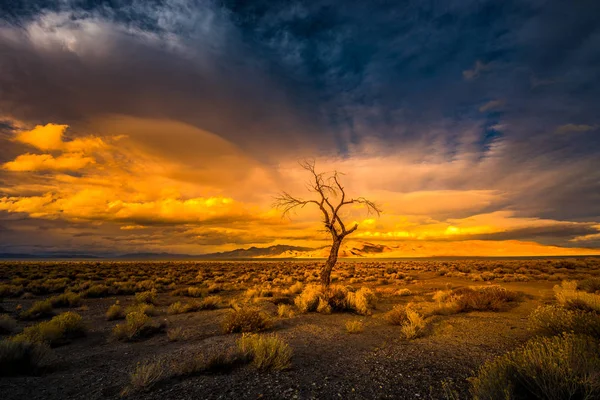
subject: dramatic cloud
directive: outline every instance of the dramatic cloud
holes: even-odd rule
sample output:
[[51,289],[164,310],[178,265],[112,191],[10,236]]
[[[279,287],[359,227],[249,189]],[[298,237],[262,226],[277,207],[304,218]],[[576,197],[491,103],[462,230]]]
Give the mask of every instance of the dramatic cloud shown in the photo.
[[3,251],[81,251],[98,252],[165,251],[199,253],[232,249],[243,245],[290,244],[322,247],[328,239],[320,230],[318,210],[306,208],[284,220],[272,206],[273,196],[282,189],[306,197],[306,175],[296,160],[311,157],[321,171],[341,170],[348,192],[374,199],[385,211],[379,219],[352,208],[343,217],[360,224],[356,239],[384,243],[399,254],[449,254],[454,248],[457,254],[583,254],[600,249],[600,170],[598,166],[600,117],[595,107],[600,97],[600,72],[596,58],[600,42],[600,17],[595,0],[572,3],[529,1],[448,1],[434,6],[417,0],[394,4],[323,0],[303,2],[180,0],[156,1],[121,0],[115,1],[0,2],[0,237]]

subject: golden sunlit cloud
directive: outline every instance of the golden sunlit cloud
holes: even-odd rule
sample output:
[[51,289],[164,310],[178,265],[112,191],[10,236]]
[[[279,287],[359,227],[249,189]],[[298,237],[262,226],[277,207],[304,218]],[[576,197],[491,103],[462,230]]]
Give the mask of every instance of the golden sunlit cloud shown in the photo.
[[43,154],[39,155],[33,154],[26,154],[18,156],[15,160],[3,164],[3,168],[10,171],[31,171],[54,170],[78,170],[86,167],[86,166],[95,162],[94,158],[85,156],[81,153],[62,154],[56,158],[49,154]]
[[[328,236],[322,231],[319,210],[303,209],[285,219],[271,206],[273,193],[281,189],[307,196],[305,184],[307,178],[297,164],[287,162],[274,166],[263,165],[227,141],[215,135],[178,122],[120,117],[107,117],[90,127],[99,134],[66,139],[67,125],[49,124],[18,130],[14,142],[36,148],[45,154],[24,153],[2,165],[11,181],[2,188],[4,196],[0,198],[0,211],[25,215],[30,218],[76,224],[76,229],[116,229],[122,236],[119,243],[170,251],[203,252],[231,250],[243,245],[288,244],[309,247],[322,247],[328,243]],[[572,243],[588,243],[597,239],[600,226],[594,222],[573,222],[517,216],[514,211],[502,210],[482,212],[503,203],[507,192],[486,189],[422,190],[415,183],[430,177],[467,168],[466,161],[454,161],[444,167],[443,160],[427,165],[414,165],[404,159],[365,155],[349,160],[325,158],[317,159],[317,164],[325,171],[337,169],[346,173],[344,182],[349,193],[359,193],[379,203],[385,212],[379,217],[366,215],[361,208],[348,208],[341,217],[360,225],[349,243],[367,242],[386,245],[379,257],[398,257],[450,255],[550,255],[593,254],[592,250],[559,247],[532,242],[529,238],[545,232],[566,232]],[[170,233],[172,241],[161,233],[164,226],[177,227]],[[401,188],[396,188],[398,175],[405,180]],[[355,250],[346,255],[361,254]]]

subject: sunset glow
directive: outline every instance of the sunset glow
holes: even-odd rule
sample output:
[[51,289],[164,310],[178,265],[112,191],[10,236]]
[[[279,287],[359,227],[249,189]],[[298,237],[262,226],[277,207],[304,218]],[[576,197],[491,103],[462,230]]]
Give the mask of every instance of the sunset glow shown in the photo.
[[[350,248],[372,243],[388,249],[377,257],[563,255],[600,255],[599,156],[597,101],[600,87],[591,68],[591,41],[572,39],[581,46],[558,61],[547,55],[558,50],[544,42],[550,31],[516,31],[506,36],[489,36],[485,47],[471,34],[463,33],[469,49],[436,55],[460,39],[433,27],[425,37],[418,26],[407,26],[407,32],[361,53],[361,23],[339,10],[343,27],[330,26],[312,36],[290,27],[325,11],[302,7],[281,8],[257,17],[262,29],[248,27],[234,11],[210,2],[173,1],[154,7],[139,1],[117,12],[95,7],[85,11],[67,1],[59,7],[27,10],[0,23],[1,86],[0,115],[0,252],[32,254],[57,252],[108,255],[139,252],[200,254],[281,244],[314,248],[303,256],[315,257],[329,242],[317,209],[303,208],[285,218],[271,204],[280,190],[307,197],[305,172],[297,161],[312,158],[320,171],[341,171],[348,193],[375,201],[384,211],[379,217],[366,214],[362,208],[349,208],[343,217],[360,225],[345,245]],[[131,15],[143,15],[147,23],[137,23]],[[381,13],[381,31],[389,25]],[[525,56],[531,45],[538,51]],[[348,61],[355,55],[357,66]]]

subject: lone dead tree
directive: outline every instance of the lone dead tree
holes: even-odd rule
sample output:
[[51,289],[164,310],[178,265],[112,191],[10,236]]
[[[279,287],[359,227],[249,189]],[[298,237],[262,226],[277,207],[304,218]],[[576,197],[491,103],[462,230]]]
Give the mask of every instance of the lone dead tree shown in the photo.
[[344,206],[354,204],[362,205],[366,208],[368,213],[375,213],[379,216],[381,212],[380,208],[373,202],[362,197],[347,199],[345,191],[339,180],[340,173],[336,171],[329,173],[316,173],[315,168],[315,163],[311,161],[304,161],[299,164],[313,176],[307,190],[318,195],[318,199],[311,199],[307,200],[293,196],[285,191],[275,197],[274,206],[283,211],[283,216],[287,215],[293,210],[298,207],[302,208],[310,204],[318,206],[323,215],[323,222],[326,230],[331,234],[332,242],[329,256],[321,271],[320,279],[323,286],[329,286],[331,273],[337,262],[340,247],[344,238],[358,229],[356,222],[353,227],[347,229],[340,216],[340,212]]

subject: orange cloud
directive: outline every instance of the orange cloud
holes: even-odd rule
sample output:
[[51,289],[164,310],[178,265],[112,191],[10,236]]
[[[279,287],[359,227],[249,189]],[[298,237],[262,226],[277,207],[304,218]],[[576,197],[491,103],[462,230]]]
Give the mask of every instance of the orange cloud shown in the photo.
[[[240,245],[289,244],[311,247],[326,246],[329,239],[323,231],[319,209],[306,207],[287,219],[271,207],[272,196],[280,189],[308,198],[305,183],[308,177],[296,163],[284,162],[278,165],[263,165],[232,144],[214,134],[177,122],[118,117],[108,117],[92,128],[102,136],[83,136],[65,140],[66,125],[49,124],[21,131],[15,141],[41,149],[45,154],[23,154],[2,165],[3,170],[19,173],[5,175],[0,200],[0,211],[25,214],[33,218],[77,224],[78,229],[101,226],[105,229],[119,232],[130,245],[160,247],[162,251],[177,249],[195,253],[230,250]],[[500,209],[507,199],[507,192],[483,187],[436,190],[422,187],[421,182],[430,182],[440,176],[458,176],[471,165],[468,159],[414,163],[402,157],[367,155],[343,159],[318,159],[317,164],[322,171],[337,169],[344,172],[343,181],[349,195],[361,195],[379,203],[385,212],[379,217],[367,216],[362,209],[349,208],[341,215],[346,221],[359,223],[359,228],[352,238],[385,244],[398,251],[398,256],[410,256],[406,246],[423,246],[432,255],[480,254],[487,251],[489,255],[539,252],[539,254],[574,254],[572,249],[548,248],[541,244],[531,244],[530,238],[553,232],[562,235],[563,243],[574,242],[591,243],[599,230],[596,222],[575,222],[518,217],[514,212]],[[480,168],[488,168],[493,159],[481,161]],[[113,138],[121,138],[117,146]],[[168,235],[161,232],[172,229]]]
[[49,124],[43,126],[39,125],[32,129],[23,131],[17,134],[15,140],[32,146],[44,151],[55,150],[59,150],[63,148],[63,142],[62,138],[64,133],[68,127],[68,125],[61,125],[49,123]]
[[94,158],[85,156],[81,153],[73,153],[65,154],[55,157],[49,154],[36,155],[27,153],[29,154],[20,155],[13,161],[8,162],[2,165],[2,168],[11,171],[17,171],[21,172],[28,171],[59,170],[79,170],[95,162]]

